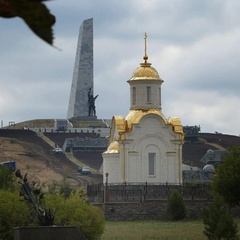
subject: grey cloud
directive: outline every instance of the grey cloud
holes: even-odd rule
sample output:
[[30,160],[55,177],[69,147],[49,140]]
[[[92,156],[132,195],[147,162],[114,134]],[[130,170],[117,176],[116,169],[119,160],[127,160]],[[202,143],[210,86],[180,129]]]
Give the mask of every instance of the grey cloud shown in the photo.
[[[162,88],[163,113],[167,116],[181,116],[183,124],[201,124],[203,129],[212,130],[225,131],[236,134],[240,131],[231,126],[226,126],[226,120],[233,125],[233,120],[229,121],[229,116],[240,117],[231,105],[235,102],[238,107],[239,71],[239,18],[240,2],[233,0],[226,1],[222,0],[207,1],[177,0],[170,1],[164,0],[125,0],[121,1],[111,0],[100,1],[74,0],[60,0],[46,2],[57,19],[54,29],[56,39],[55,44],[61,51],[51,47],[35,36],[21,20],[15,19],[9,21],[0,19],[0,24],[5,34],[1,35],[0,42],[1,46],[0,53],[0,86],[3,93],[0,98],[0,119],[21,121],[29,119],[42,118],[66,117],[78,36],[80,26],[83,20],[94,17],[94,73],[95,83],[94,90],[99,96],[96,103],[97,107],[97,114],[99,118],[110,118],[114,115],[126,116],[129,111],[129,86],[127,81],[142,60],[144,52],[144,43],[143,36],[144,32],[148,32],[148,50],[149,60],[165,81]],[[223,114],[223,108],[227,108],[226,115]],[[208,107],[211,102],[213,107]]]

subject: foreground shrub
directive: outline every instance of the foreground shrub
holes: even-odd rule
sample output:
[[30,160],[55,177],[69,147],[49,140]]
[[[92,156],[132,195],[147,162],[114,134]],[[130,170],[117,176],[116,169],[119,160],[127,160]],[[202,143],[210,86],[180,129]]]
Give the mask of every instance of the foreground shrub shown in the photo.
[[0,189],[11,190],[16,189],[16,181],[14,173],[12,169],[11,168],[4,165],[0,165]]
[[32,215],[31,214],[25,202],[21,201],[19,201],[19,193],[17,192],[11,192],[4,190],[0,190],[0,240],[12,240],[13,238],[13,228],[16,227],[25,226],[29,226],[33,221]]
[[239,206],[240,204],[240,190],[239,186],[240,180],[240,146],[232,146],[227,149],[225,156],[224,154],[224,160],[216,169],[215,175],[213,179],[212,186],[215,193],[220,195],[224,198],[225,202],[231,206]]
[[170,216],[171,219],[175,221],[177,220],[181,220],[181,219],[185,218],[186,214],[186,210],[184,202],[182,197],[178,190],[172,190],[171,192],[168,200],[167,211]]
[[231,215],[230,209],[229,208],[224,201],[222,197],[218,196],[215,196],[212,203],[210,203],[208,207],[204,209],[203,214],[203,222],[205,226],[205,228],[203,232],[207,237],[210,240],[222,240],[220,239],[229,240],[237,240],[239,239],[238,232],[238,227],[236,223],[234,221]]
[[55,219],[54,224],[61,226],[77,226],[82,234],[89,240],[99,239],[102,234],[103,234],[105,223],[103,215],[101,209],[90,205],[85,202],[85,198],[82,195],[82,191],[75,191],[70,194],[69,198],[65,199],[61,194],[47,195],[45,196],[45,200],[46,204],[49,208],[54,209],[55,215]]

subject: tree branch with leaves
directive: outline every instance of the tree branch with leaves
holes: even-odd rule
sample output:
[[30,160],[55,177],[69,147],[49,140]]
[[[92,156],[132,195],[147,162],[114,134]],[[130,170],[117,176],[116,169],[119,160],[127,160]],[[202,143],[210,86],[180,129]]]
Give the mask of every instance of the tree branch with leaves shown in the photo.
[[52,26],[55,24],[55,16],[51,14],[49,10],[43,2],[47,1],[49,0],[0,0],[0,17],[7,18],[12,18],[17,17],[21,18],[36,35],[51,45],[53,44],[53,39],[54,39]]

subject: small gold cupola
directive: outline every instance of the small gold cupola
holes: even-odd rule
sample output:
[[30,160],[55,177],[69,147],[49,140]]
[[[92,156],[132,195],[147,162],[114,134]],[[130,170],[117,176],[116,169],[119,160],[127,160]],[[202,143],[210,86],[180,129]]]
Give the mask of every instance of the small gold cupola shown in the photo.
[[145,45],[143,58],[144,62],[140,63],[140,67],[139,67],[133,72],[132,77],[127,81],[130,85],[130,90],[131,94],[130,99],[131,99],[130,108],[131,110],[136,109],[140,109],[144,110],[151,109],[157,109],[161,110],[161,85],[164,81],[160,77],[156,69],[151,67],[151,63],[148,63],[147,46],[147,35],[145,32],[144,39]]

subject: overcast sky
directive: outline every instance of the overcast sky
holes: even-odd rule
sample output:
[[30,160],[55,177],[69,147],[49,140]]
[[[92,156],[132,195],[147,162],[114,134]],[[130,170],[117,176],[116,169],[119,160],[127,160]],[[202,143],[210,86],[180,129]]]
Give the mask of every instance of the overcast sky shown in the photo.
[[20,122],[33,119],[66,118],[72,80],[73,70],[80,25],[85,19],[93,18],[94,30],[94,94],[99,96],[96,101],[97,113],[98,118],[111,119],[113,115],[120,115],[124,117],[128,114],[130,105],[129,94],[130,87],[127,81],[142,61],[144,53],[144,33],[147,32],[148,38],[147,42],[149,61],[164,81],[162,85],[162,112],[166,117],[175,116],[180,117],[183,125],[201,125],[201,132],[219,132],[236,135],[240,135],[240,33],[240,0],[234,0],[107,0],[55,0],[47,3],[50,10],[57,18],[54,28],[55,41],[54,45],[62,51],[52,47],[33,34],[24,22],[20,18],[6,19],[0,18],[0,91],[0,119],[4,126],[10,121]]

